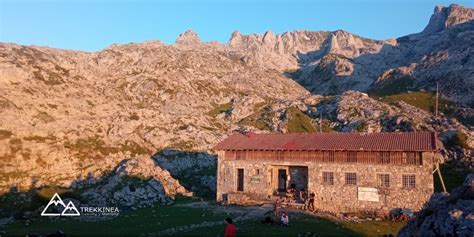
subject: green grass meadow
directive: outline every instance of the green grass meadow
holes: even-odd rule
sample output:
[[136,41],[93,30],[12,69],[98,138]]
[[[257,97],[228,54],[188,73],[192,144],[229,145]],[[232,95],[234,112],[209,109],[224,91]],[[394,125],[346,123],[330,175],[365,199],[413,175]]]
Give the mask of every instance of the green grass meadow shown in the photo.
[[193,206],[179,205],[159,206],[121,212],[117,218],[94,222],[86,222],[64,217],[60,220],[54,220],[44,217],[39,218],[35,221],[28,223],[24,221],[18,221],[7,226],[3,230],[7,236],[24,236],[29,234],[46,235],[61,229],[67,236],[94,236],[98,235],[117,236],[143,235],[160,236],[223,236],[225,225],[223,220],[228,216],[234,217],[238,236],[301,236],[317,234],[319,236],[370,236],[391,233],[395,235],[404,223],[399,222],[369,221],[357,223],[338,222],[301,213],[290,213],[290,227],[272,226],[259,223],[264,217],[249,217],[247,211],[251,210],[251,207],[229,207],[231,211],[227,211],[226,207],[219,206],[212,204],[203,207],[199,206]]

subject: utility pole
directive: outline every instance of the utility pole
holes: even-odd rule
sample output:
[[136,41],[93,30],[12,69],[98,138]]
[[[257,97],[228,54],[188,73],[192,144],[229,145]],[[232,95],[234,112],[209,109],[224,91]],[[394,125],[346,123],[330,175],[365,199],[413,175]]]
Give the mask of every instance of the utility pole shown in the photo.
[[435,117],[438,117],[438,108],[439,104],[438,106],[439,94],[439,81],[436,81],[436,94],[435,109]]
[[323,123],[322,118],[322,111],[320,114],[320,120],[319,125],[320,129],[320,133],[322,133],[322,121]]

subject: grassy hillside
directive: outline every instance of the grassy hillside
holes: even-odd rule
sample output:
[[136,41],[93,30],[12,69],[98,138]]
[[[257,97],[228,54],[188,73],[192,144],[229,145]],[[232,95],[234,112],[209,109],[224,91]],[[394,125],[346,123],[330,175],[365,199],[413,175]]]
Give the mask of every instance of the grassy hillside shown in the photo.
[[[406,103],[427,111],[431,112],[435,112],[436,100],[435,93],[429,92],[417,91],[419,92],[408,92],[381,97],[383,101],[388,102],[402,101]],[[440,111],[446,110],[449,106],[449,102],[445,100],[440,98],[439,101],[439,107]]]
[[299,109],[292,107],[293,108],[289,108],[287,112],[288,116],[288,122],[287,126],[288,132],[292,132],[296,133],[303,132],[315,132],[316,130],[312,123],[311,122],[311,118],[299,110]]
[[398,94],[406,92],[410,88],[412,87],[413,83],[413,81],[409,78],[404,78],[396,80],[387,83],[383,83],[383,84],[373,88],[367,92],[372,96],[376,96],[379,97]]
[[[375,92],[369,92],[369,95],[375,98],[377,98],[385,102],[390,103],[401,101],[411,105],[429,112],[434,113],[436,106],[436,96],[434,92],[423,91],[409,92],[403,92],[394,94],[387,92],[388,94],[384,95],[379,91]],[[451,102],[441,97],[439,99],[439,111],[443,113],[449,117],[453,117],[457,119],[462,123],[466,125],[470,126],[474,125],[474,117],[467,117],[461,113],[462,108]]]

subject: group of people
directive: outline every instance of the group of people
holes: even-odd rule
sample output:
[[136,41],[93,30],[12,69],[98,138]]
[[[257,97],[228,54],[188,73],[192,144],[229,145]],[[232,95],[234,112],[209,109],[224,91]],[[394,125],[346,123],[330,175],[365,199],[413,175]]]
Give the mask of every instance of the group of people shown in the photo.
[[[230,217],[226,217],[228,218],[225,218],[226,228],[225,227],[224,237],[236,237],[236,228],[231,218]],[[286,212],[282,212],[280,220],[280,224],[283,226],[289,226],[289,217]],[[272,220],[271,217],[267,216],[262,222],[264,224],[270,224],[272,225],[276,222]]]
[[[262,224],[266,224],[273,225],[276,223],[277,223],[282,226],[289,226],[289,217],[287,213],[286,212],[282,212],[280,218],[277,213],[276,215],[275,213],[275,221],[269,216],[266,216],[264,220],[262,220]],[[278,217],[280,220],[278,223],[276,220],[278,220]]]
[[[226,217],[228,218],[225,218],[226,228],[225,227],[224,237],[236,237],[236,228],[231,218],[230,217]],[[282,212],[280,220],[280,225],[285,226],[289,226],[289,217],[287,213],[286,212]],[[270,224],[272,225],[276,222],[272,220],[271,217],[267,216],[262,222],[264,224]]]
[[[291,185],[289,189],[287,190],[286,201],[302,202],[304,205],[304,210],[308,210],[313,211],[315,210],[314,204],[315,200],[315,195],[312,191],[308,196],[308,192],[304,188],[298,191],[294,185]],[[280,197],[275,200],[274,207],[274,220],[280,219],[280,224],[283,226],[289,226],[289,218],[287,213],[283,211],[280,216],[280,210],[285,200]],[[266,217],[262,223],[269,224],[274,224],[274,222],[270,217]]]
[[[293,183],[287,190],[285,197],[287,201],[299,202],[304,204],[304,210],[315,211],[314,201],[315,203],[315,193],[311,192],[308,196],[308,192],[304,188],[298,191]],[[270,216],[266,216],[264,220],[262,220],[262,224],[270,224],[272,225],[279,221],[278,225],[279,224],[282,226],[290,226],[289,218],[288,214],[283,210],[280,214],[280,210],[282,207],[284,200],[281,196],[275,200],[274,207],[274,220]],[[228,217],[225,221],[227,225],[226,227],[224,237],[236,237],[236,230],[234,225],[232,219]]]
[[293,183],[287,190],[286,196],[287,200],[287,201],[294,202],[299,202],[304,204],[304,210],[314,211],[315,209],[314,205],[315,199],[315,192],[311,192],[308,196],[308,192],[303,188],[299,191],[297,190],[295,185]]

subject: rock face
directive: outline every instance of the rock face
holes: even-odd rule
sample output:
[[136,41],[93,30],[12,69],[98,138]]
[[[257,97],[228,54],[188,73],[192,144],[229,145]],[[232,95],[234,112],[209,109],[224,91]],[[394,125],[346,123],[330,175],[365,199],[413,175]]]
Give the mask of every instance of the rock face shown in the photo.
[[[231,121],[219,117],[223,106],[239,107],[242,99],[251,108],[258,103],[275,99],[295,99],[309,93],[295,82],[288,79],[275,70],[248,65],[226,49],[205,44],[193,46],[180,44],[168,46],[156,41],[119,46],[112,46],[100,52],[91,53],[36,47],[19,46],[12,44],[0,44],[0,95],[1,113],[0,126],[0,186],[5,192],[12,183],[23,189],[52,183],[67,186],[74,180],[82,180],[90,176],[99,177],[106,171],[113,169],[120,161],[142,155],[152,156],[156,151],[169,147],[183,150],[194,149],[205,150],[222,136],[233,129]],[[241,116],[237,110],[231,114]]]
[[162,204],[169,204],[173,202],[171,198],[179,194],[185,196],[191,196],[194,194],[187,190],[166,170],[157,165],[153,160],[145,156],[140,156],[133,159],[123,161],[116,169],[114,173],[100,180],[94,180],[93,182],[79,183],[72,186],[78,188],[83,188],[90,184],[94,184],[94,188],[88,188],[87,191],[81,194],[84,200],[87,200],[89,204],[100,205],[104,206],[109,205],[117,205],[123,207],[132,207],[137,208],[142,207],[151,206],[157,203]]
[[190,29],[179,35],[175,42],[177,44],[181,44],[185,45],[188,44],[192,45],[194,44],[198,44],[201,42],[199,36],[191,30]]
[[205,152],[187,152],[172,150],[164,150],[152,157],[155,162],[161,167],[169,172],[173,177],[177,178],[184,187],[200,196],[209,195],[214,196],[216,189],[216,174],[217,164],[216,157]]
[[428,33],[435,33],[443,30],[452,26],[456,25],[472,20],[474,17],[474,9],[466,8],[456,4],[453,4],[448,7],[438,6],[435,7],[434,12],[430,19],[429,23],[422,33],[430,34]]
[[250,35],[244,35],[237,31],[233,33],[227,44],[228,47],[233,50],[238,51],[245,55],[245,60],[254,63],[259,63],[271,68],[275,68],[279,70],[292,69],[296,69],[298,66],[298,58],[304,55],[299,55],[300,52],[307,52],[321,49],[323,43],[330,33],[331,32],[321,32],[299,31],[286,32],[280,35],[276,35],[272,32],[268,31],[263,35],[252,34]]
[[410,220],[408,224],[400,231],[399,236],[403,237],[408,236],[474,236],[474,174],[470,174],[467,178],[464,185],[454,190],[449,194],[435,194],[425,208],[417,214],[416,218]]
[[337,95],[347,90],[370,91],[375,92],[385,87],[394,91],[396,87],[401,87],[405,90],[417,90],[421,89],[433,91],[438,80],[443,95],[452,100],[465,106],[471,106],[474,102],[474,72],[474,61],[471,56],[474,52],[473,42],[474,38],[474,9],[463,7],[459,5],[452,5],[448,7],[436,7],[429,23],[423,32],[394,39],[380,41],[368,39],[344,31],[324,32],[294,31],[276,35],[268,31],[263,35],[243,35],[238,32],[234,33],[228,43],[229,48],[243,52],[246,61],[257,63],[283,71],[312,92],[325,95]]

